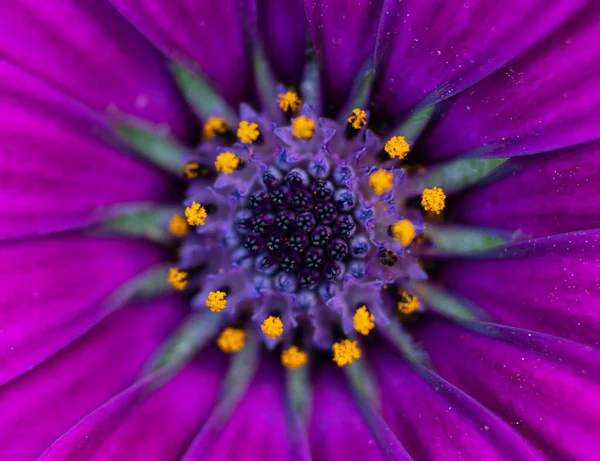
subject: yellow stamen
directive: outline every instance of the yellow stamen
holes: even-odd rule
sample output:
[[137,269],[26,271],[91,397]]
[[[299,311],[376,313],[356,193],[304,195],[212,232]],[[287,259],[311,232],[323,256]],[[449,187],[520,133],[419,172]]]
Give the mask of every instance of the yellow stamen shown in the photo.
[[218,171],[221,171],[225,174],[230,174],[238,167],[240,163],[240,159],[231,152],[225,152],[217,155],[215,162],[215,166]]
[[278,94],[278,103],[280,108],[285,112],[289,111],[293,112],[297,110],[301,103],[301,101],[298,95],[295,91],[291,90],[285,93]]
[[391,226],[392,235],[395,239],[399,240],[404,247],[408,246],[413,240],[415,236],[416,231],[411,221],[407,219],[402,219]]
[[410,146],[406,140],[404,136],[394,136],[388,140],[384,147],[385,152],[392,158],[404,159],[410,151]]
[[365,111],[359,108],[355,108],[350,115],[347,120],[355,130],[359,130],[367,124],[367,115]]
[[245,144],[249,144],[257,140],[260,136],[260,132],[258,128],[258,124],[253,122],[241,121],[238,128],[237,132],[237,136],[241,142]]
[[211,291],[208,295],[205,303],[208,308],[213,312],[219,312],[226,308],[227,303],[226,298],[226,293],[222,291]]
[[188,233],[189,229],[186,219],[180,214],[175,214],[172,218],[169,223],[169,230],[172,235],[179,237],[183,237]]
[[314,133],[315,124],[314,120],[308,118],[304,116],[300,116],[293,120],[293,127],[292,132],[293,136],[304,139],[309,139],[313,137]]
[[261,330],[268,338],[273,339],[280,337],[283,333],[284,326],[282,320],[278,317],[274,316],[270,316],[264,320],[261,326]]
[[357,341],[350,341],[349,339],[345,339],[341,341],[333,344],[333,360],[337,365],[341,367],[350,364],[361,357],[361,351],[358,345]]
[[423,191],[422,196],[421,204],[425,211],[429,211],[438,214],[445,208],[445,202],[446,196],[441,188],[437,187],[428,188]]
[[308,361],[308,355],[297,347],[296,346],[292,346],[282,352],[281,358],[281,362],[284,366],[288,368],[295,369],[299,368],[305,365]]
[[218,134],[224,134],[227,130],[227,126],[224,119],[220,117],[210,117],[206,122],[203,127],[203,139],[209,139],[213,138]]
[[193,161],[189,161],[184,165],[183,172],[186,178],[191,179],[196,178],[198,175],[199,164],[198,163]]
[[204,207],[200,204],[194,201],[191,206],[187,207],[185,210],[185,214],[188,224],[192,226],[204,225],[207,217],[207,213]]
[[187,286],[188,282],[187,277],[188,277],[188,273],[184,271],[181,271],[176,268],[170,268],[168,278],[168,283],[172,285],[176,289],[181,291]]
[[399,311],[403,314],[408,315],[414,312],[420,307],[420,303],[417,297],[409,294],[405,291],[400,291],[399,293],[401,300],[397,303],[397,307]]
[[231,353],[236,352],[242,349],[245,345],[245,332],[241,329],[228,327],[222,331],[217,340],[217,345],[223,352],[227,353]]
[[380,195],[387,191],[391,190],[393,185],[393,173],[387,171],[383,169],[379,169],[370,174],[369,183],[374,192],[378,195]]
[[360,306],[356,311],[353,319],[354,325],[355,330],[364,335],[368,335],[375,326],[374,319],[374,315],[368,311],[367,306]]

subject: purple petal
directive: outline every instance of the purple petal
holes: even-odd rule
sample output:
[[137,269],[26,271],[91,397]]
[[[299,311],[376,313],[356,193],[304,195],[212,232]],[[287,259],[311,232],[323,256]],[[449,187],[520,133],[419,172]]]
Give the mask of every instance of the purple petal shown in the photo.
[[120,113],[144,118],[156,123],[167,124],[180,136],[191,136],[193,128],[189,111],[170,77],[166,61],[154,48],[104,0],[58,0],[50,2],[40,2],[36,0],[8,0],[0,8],[0,56],[37,75],[66,94],[83,102],[96,110],[116,115]]
[[550,459],[595,459],[600,448],[600,351],[571,342],[522,330],[476,322],[465,323],[466,329],[440,318],[432,318],[424,324],[417,336],[427,351],[436,370],[441,376],[460,388],[509,423],[546,455]]
[[358,76],[360,71],[374,52],[377,31],[383,0],[304,0],[310,35],[319,61],[321,72],[321,90],[325,114],[335,115],[345,103]]
[[376,53],[378,76],[374,93],[375,115],[393,120],[404,118],[415,106],[432,104],[459,92],[492,73],[548,35],[569,18],[583,4],[582,0],[558,0],[549,4],[544,0],[510,0],[499,2],[490,2],[486,0],[454,1],[443,0],[409,1],[385,0]]
[[453,218],[467,224],[507,229],[513,231],[517,230],[527,235],[541,236],[595,228],[600,228],[600,195],[597,181],[600,176],[600,143],[595,143],[548,154],[512,158],[499,169],[494,172],[494,177],[499,179],[467,191],[453,210]]
[[307,29],[303,4],[302,0],[257,0],[258,32],[275,75],[286,85],[297,85],[302,78],[305,62],[307,35]]
[[146,0],[142,2],[137,0],[111,0],[118,10],[171,58],[190,66],[197,66],[229,103],[235,107],[243,101],[251,102],[254,98],[254,81],[252,71],[252,58],[245,35],[244,17],[247,10],[241,7],[239,0],[222,0],[217,2],[212,0]]
[[148,164],[116,149],[102,139],[110,136],[108,129],[89,113],[37,79],[7,63],[0,61],[0,174],[0,239],[45,233],[88,225],[101,219],[98,208],[125,202],[163,200],[168,197],[173,180]]
[[0,459],[31,459],[37,456],[74,424],[135,381],[147,360],[181,319],[183,311],[176,299],[163,300],[133,305],[111,315],[86,335],[58,354],[26,374],[0,388],[0,434]]
[[442,279],[447,287],[472,301],[483,309],[495,322],[545,333],[600,347],[600,284],[597,279],[600,268],[600,231],[588,231],[536,239],[497,249],[485,254],[480,258],[451,262],[443,268]]
[[222,353],[212,350],[201,352],[199,356],[166,384],[152,392],[154,386],[160,385],[161,373],[155,373],[150,381],[141,381],[105,404],[70,430],[49,449],[40,460],[90,459],[96,461],[123,459],[130,460],[138,459],[162,461],[178,459],[209,414],[217,399],[226,361]]
[[430,371],[420,367],[414,368],[395,354],[382,348],[370,352],[370,362],[374,367],[381,387],[382,401],[382,414],[400,440],[415,460],[425,461],[479,459],[502,461],[510,459],[529,460],[542,460],[535,450],[526,442],[511,427],[459,390]]
[[163,255],[158,247],[140,240],[99,238],[68,234],[62,234],[57,236],[28,240],[9,241],[0,244],[0,270],[2,285],[0,292],[0,364],[0,384],[5,383],[43,361],[81,335],[109,313],[115,306],[102,304],[103,300],[119,286],[153,264],[161,262]]
[[325,365],[316,371],[314,381],[313,410],[308,429],[313,461],[331,461],[356,459],[372,461],[388,459],[381,449],[378,442],[369,428],[350,392],[341,369],[335,369],[333,365]]
[[[600,2],[589,2],[589,6],[565,27],[555,33],[541,44],[502,70],[448,101],[441,117],[428,134],[424,147],[428,156],[436,160],[445,159],[467,152],[474,154],[494,156],[520,155],[553,150],[599,139],[600,112],[596,109],[600,103],[600,80],[597,63],[600,59]],[[545,2],[544,7],[535,11],[536,16],[543,17],[543,13],[549,9]],[[552,2],[552,6],[565,2]]]

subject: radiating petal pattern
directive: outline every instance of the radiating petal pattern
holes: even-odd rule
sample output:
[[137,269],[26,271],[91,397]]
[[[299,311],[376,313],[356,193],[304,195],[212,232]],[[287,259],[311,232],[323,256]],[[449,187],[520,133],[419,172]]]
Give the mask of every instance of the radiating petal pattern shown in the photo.
[[442,268],[442,280],[449,289],[460,294],[478,305],[496,322],[550,334],[595,346],[600,346],[600,284],[598,277],[600,266],[600,231],[587,231],[536,239],[493,250],[479,258],[451,262]]
[[487,181],[482,185],[469,190],[456,202],[452,215],[454,219],[467,224],[505,229],[520,232],[534,237],[595,228],[600,228],[600,192],[598,188],[598,178],[600,178],[600,143],[594,143],[547,154],[512,158],[493,173],[492,181]]
[[552,337],[491,324],[465,323],[465,328],[439,318],[428,320],[416,334],[426,349],[436,370],[441,376],[472,396],[510,424],[528,439],[550,459],[595,459],[600,448],[600,350]]
[[224,0],[217,2],[210,0],[146,0],[142,2],[137,0],[110,0],[121,13],[171,58],[191,66],[197,66],[229,103],[236,107],[241,101],[250,102],[254,99],[254,80],[252,72],[252,58],[247,41],[245,19],[248,11],[244,6],[245,0]]
[[74,424],[119,392],[132,384],[151,355],[181,319],[184,311],[175,299],[162,299],[157,301],[133,305],[111,315],[86,335],[58,354],[30,372],[7,384],[0,389],[0,434],[0,459],[31,459],[36,457]]
[[379,22],[383,0],[304,0],[310,34],[320,66],[321,74],[322,95],[325,114],[335,115],[345,102],[361,69],[374,52],[377,30]]
[[[567,25],[536,47],[503,69],[448,101],[437,123],[433,126],[424,143],[424,150],[432,160],[442,160],[467,152],[478,155],[498,156],[521,155],[548,151],[600,139],[600,115],[596,109],[600,102],[600,77],[597,64],[600,59],[600,47],[596,46],[600,38],[600,3],[590,1],[587,8]],[[547,11],[546,7],[535,11]]]
[[96,110],[111,115],[122,113],[139,117],[170,126],[178,135],[187,137],[192,134],[193,124],[190,113],[170,77],[166,60],[125,20],[104,0],[54,0],[50,2],[41,2],[34,0],[5,0],[0,7],[0,56],[40,77],[66,94],[79,100]]
[[378,75],[374,95],[373,109],[379,118],[397,119],[406,116],[408,112],[420,103],[429,105],[459,92],[492,73],[551,33],[580,7],[585,1],[560,0],[549,4],[544,0],[511,0],[494,3],[484,0],[457,1],[437,0],[385,0],[376,54]]

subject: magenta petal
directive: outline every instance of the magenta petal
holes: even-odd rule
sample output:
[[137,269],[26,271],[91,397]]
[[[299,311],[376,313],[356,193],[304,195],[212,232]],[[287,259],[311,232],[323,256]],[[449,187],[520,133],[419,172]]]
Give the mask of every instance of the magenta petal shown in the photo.
[[116,149],[103,140],[111,135],[110,131],[94,116],[36,78],[7,63],[0,61],[0,184],[0,239],[52,232],[91,224],[102,218],[99,208],[125,202],[162,200],[167,199],[173,180],[152,166]]
[[542,457],[510,426],[465,394],[427,369],[410,365],[395,354],[382,347],[370,353],[369,361],[374,367],[380,386],[382,398],[382,414],[414,460],[425,461],[447,460],[451,461],[483,459],[490,461],[521,460],[535,460],[542,461]]
[[487,0],[456,1],[452,0],[385,0],[376,53],[378,75],[374,96],[374,105],[378,113],[392,120],[402,118],[419,103],[430,105],[461,91],[495,71],[545,37],[568,19],[583,4],[582,0],[559,0],[549,3],[544,0],[507,0],[500,2],[491,2]]
[[257,10],[258,32],[275,75],[286,85],[297,85],[302,78],[306,56],[307,29],[303,4],[302,0],[257,0]]
[[0,275],[2,287],[0,291],[0,385],[33,367],[78,337],[110,312],[115,306],[102,304],[103,300],[118,287],[151,265],[160,262],[163,256],[158,247],[140,240],[98,238],[67,234],[37,239],[5,242],[0,244]]
[[600,176],[600,142],[552,153],[512,158],[493,174],[500,178],[469,190],[460,199],[453,209],[453,218],[467,224],[505,229],[520,232],[534,237],[595,228],[600,228],[600,191],[597,186]]
[[7,0],[0,6],[0,56],[37,75],[66,94],[83,102],[96,110],[116,115],[120,112],[168,125],[179,135],[186,136],[192,133],[190,113],[170,77],[166,61],[153,47],[104,0],[55,0],[51,2],[40,2],[36,0]]
[[162,300],[133,305],[116,312],[66,349],[26,374],[0,388],[0,434],[0,459],[31,459],[36,457],[74,424],[135,381],[144,365],[156,349],[181,319],[184,311],[175,299]]
[[[549,151],[598,139],[600,135],[600,112],[596,109],[600,104],[600,83],[598,71],[600,56],[600,3],[589,2],[589,6],[565,27],[555,33],[541,44],[512,63],[507,67],[448,101],[441,117],[428,134],[424,147],[428,155],[435,160],[445,159],[467,152],[474,154],[496,156],[521,155]],[[544,12],[565,2],[544,3],[544,7],[535,11],[535,15],[542,17]]]
[[110,0],[120,12],[171,58],[189,65],[197,65],[203,73],[230,104],[236,107],[240,102],[253,100],[254,90],[254,80],[252,76],[252,58],[245,35],[245,14],[248,10],[241,6],[245,1],[233,0],[174,0]]
[[345,103],[356,80],[360,71],[374,52],[377,30],[379,22],[383,0],[304,0],[311,39],[319,60],[321,72],[321,90],[325,114],[336,114]]
[[[211,350],[204,351],[166,384],[161,386],[162,373],[157,373],[133,386],[101,407],[74,427],[53,445],[39,460],[87,459],[97,461],[142,459],[150,461],[178,460],[191,439],[199,429],[216,402],[225,369],[226,360],[222,353]],[[156,391],[152,390],[156,384],[161,385]],[[148,390],[154,391],[148,395]]]
[[440,375],[469,394],[510,424],[537,447],[550,459],[596,459],[600,448],[600,350],[528,331],[475,322],[465,323],[465,328],[439,318],[433,318],[425,323],[417,336],[427,351],[436,370]]
[[550,334],[591,345],[600,346],[600,285],[597,280],[600,269],[600,231],[588,231],[536,239],[491,251],[478,258],[453,261],[444,266],[441,277],[448,289],[458,293],[480,306],[495,322]]

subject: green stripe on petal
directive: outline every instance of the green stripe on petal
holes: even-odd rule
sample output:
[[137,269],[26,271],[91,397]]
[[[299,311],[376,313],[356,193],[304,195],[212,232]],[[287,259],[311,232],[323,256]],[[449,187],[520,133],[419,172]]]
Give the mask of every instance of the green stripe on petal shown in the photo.
[[434,253],[457,253],[461,254],[485,250],[506,244],[510,238],[510,233],[503,231],[496,231],[448,225],[437,225],[429,223],[426,226],[426,234],[435,244]]

